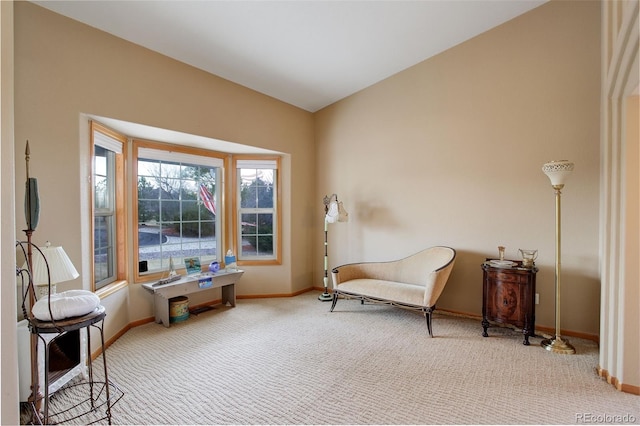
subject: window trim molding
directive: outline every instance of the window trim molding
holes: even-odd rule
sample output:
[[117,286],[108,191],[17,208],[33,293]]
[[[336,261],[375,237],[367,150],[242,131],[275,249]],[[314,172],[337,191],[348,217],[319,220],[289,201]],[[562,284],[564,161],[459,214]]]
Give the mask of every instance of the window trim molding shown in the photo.
[[[98,293],[106,293],[122,287],[122,283],[128,281],[127,254],[127,234],[126,199],[126,155],[128,147],[128,140],[126,136],[112,130],[97,122],[90,120],[90,146],[89,155],[91,167],[90,204],[91,211],[90,240],[92,251],[90,266],[90,282],[92,291]],[[94,161],[95,149],[94,132],[102,133],[122,143],[122,152],[115,154],[115,211],[116,225],[115,229],[116,237],[116,243],[115,281],[97,289],[94,276],[95,264],[94,254],[95,246],[95,223],[94,219],[95,215],[94,184],[93,180],[95,173]]]
[[[231,247],[237,258],[237,264],[240,266],[251,266],[282,265],[282,181],[281,156],[273,155],[255,155],[245,154],[243,155],[234,155],[232,161],[231,173],[232,191],[232,224],[231,239],[232,243]],[[239,248],[235,247],[238,241],[240,230],[240,225],[238,222],[240,191],[237,171],[239,162],[252,161],[253,159],[257,162],[264,161],[275,161],[276,179],[276,197],[277,197],[275,209],[276,217],[276,254],[275,259],[258,260],[260,259],[242,260],[239,257]]]
[[[214,158],[222,160],[222,165],[218,166],[222,169],[221,175],[223,180],[222,184],[224,188],[226,170],[224,166],[229,155],[217,151],[178,145],[167,143],[134,138],[131,143],[132,147],[132,173],[130,187],[132,192],[131,225],[133,233],[137,228],[138,222],[138,192],[137,188],[138,180],[138,164],[139,148],[173,152],[188,155]],[[133,237],[132,246],[133,253],[132,258],[133,278],[135,283],[142,283],[157,280],[166,275],[165,271],[140,274],[138,266],[139,261],[138,256],[139,250],[138,239]],[[220,214],[221,223],[224,224],[225,216],[225,209],[224,190],[217,210]],[[186,274],[186,270],[179,264],[175,264],[176,269],[179,273]],[[220,238],[220,243],[224,246],[226,233],[223,226],[221,229],[223,234]],[[218,251],[218,258],[224,257],[224,251]],[[204,269],[206,265],[200,265]]]

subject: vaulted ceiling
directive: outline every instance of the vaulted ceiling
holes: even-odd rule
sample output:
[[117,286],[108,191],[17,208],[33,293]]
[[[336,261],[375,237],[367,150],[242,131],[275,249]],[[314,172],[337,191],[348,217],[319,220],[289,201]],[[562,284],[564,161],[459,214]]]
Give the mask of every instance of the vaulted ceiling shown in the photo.
[[321,1],[317,0],[261,1],[230,0],[224,1],[206,1],[174,0],[152,1],[80,0],[76,1],[32,1],[38,5],[270,96],[312,112],[320,109],[539,6],[548,0],[435,0]]

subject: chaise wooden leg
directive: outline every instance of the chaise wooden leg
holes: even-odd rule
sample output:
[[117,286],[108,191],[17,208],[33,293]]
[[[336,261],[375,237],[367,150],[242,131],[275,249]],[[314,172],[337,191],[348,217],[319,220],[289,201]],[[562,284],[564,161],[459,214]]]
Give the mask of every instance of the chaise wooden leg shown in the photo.
[[432,337],[433,339],[432,328],[432,311],[430,310],[425,310],[425,316],[427,324],[428,332],[431,338]]
[[332,297],[333,295],[332,305],[330,309],[330,312],[334,312],[333,311],[336,305],[338,298],[338,293],[335,291],[334,290]]

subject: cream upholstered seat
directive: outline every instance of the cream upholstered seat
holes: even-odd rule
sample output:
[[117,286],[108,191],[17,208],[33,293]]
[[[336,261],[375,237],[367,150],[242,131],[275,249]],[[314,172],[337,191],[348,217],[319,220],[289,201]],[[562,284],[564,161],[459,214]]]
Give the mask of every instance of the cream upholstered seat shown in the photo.
[[51,294],[36,301],[32,308],[33,316],[39,320],[44,321],[54,321],[72,317],[82,316],[90,313],[100,306],[101,300],[95,293],[85,290],[70,290],[60,293]]
[[432,338],[431,315],[449,277],[455,261],[456,251],[450,247],[436,246],[424,250],[400,260],[384,262],[367,262],[347,264],[332,269],[333,287],[333,299],[331,311],[333,311],[340,296],[359,299],[364,303],[364,301],[389,304],[405,308],[420,310],[425,314],[429,334]]

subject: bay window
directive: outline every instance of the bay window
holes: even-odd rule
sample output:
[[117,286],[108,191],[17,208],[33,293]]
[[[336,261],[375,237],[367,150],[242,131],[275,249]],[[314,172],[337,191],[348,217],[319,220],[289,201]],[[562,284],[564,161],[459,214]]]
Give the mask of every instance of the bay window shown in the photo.
[[131,139],[91,120],[92,198],[92,256],[93,290],[107,294],[128,283],[130,271],[132,282],[149,282],[167,276],[172,267],[181,274],[197,260],[203,271],[212,260],[222,262],[228,248],[235,252],[239,265],[272,265],[281,263],[280,157],[276,155],[237,155],[177,144]]

